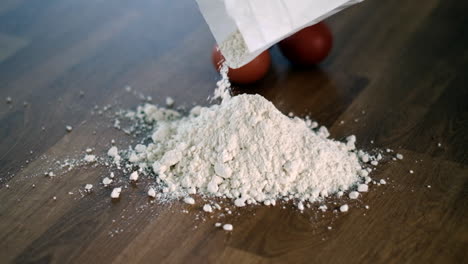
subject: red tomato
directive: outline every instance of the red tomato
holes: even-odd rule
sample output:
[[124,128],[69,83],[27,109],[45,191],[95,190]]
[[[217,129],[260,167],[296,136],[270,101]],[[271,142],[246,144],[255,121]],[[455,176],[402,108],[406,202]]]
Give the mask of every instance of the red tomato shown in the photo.
[[307,27],[303,29],[291,36],[281,41],[279,44],[280,49],[284,56],[288,58],[292,63],[307,66],[319,63],[327,57],[332,47],[333,39],[332,34],[328,26],[325,23],[321,22],[320,23]]
[[[242,84],[246,84],[253,83],[263,78],[267,73],[270,67],[271,62],[271,58],[270,54],[268,50],[263,52],[253,60],[240,68],[234,69],[229,68],[228,75],[230,81],[235,83]],[[220,64],[225,60],[221,53],[215,44],[212,54],[212,61],[214,66],[218,71]]]

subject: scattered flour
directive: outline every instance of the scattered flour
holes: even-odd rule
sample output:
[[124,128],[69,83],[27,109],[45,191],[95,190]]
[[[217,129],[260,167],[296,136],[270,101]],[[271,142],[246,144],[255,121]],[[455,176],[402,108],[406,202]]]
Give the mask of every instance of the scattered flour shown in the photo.
[[114,146],[109,149],[107,154],[109,155],[107,156],[114,157],[118,155],[118,151],[117,147]]
[[323,212],[327,211],[327,209],[328,209],[326,205],[322,205],[317,208]]
[[352,199],[357,199],[359,196],[359,192],[353,191],[349,193],[349,198]]
[[107,177],[105,177],[102,181],[102,182],[105,187],[109,185],[113,182],[113,180]]
[[340,206],[339,210],[341,211],[339,212],[347,212],[349,210],[349,206],[346,204],[341,206]]
[[108,156],[113,158],[113,162],[118,165],[119,163],[120,165],[121,156],[119,154],[118,148],[114,146],[110,148],[107,153]]
[[91,163],[96,161],[96,156],[94,155],[85,155],[84,160],[86,162]]
[[120,187],[116,187],[118,188],[114,188],[112,191],[110,196],[112,197],[110,198],[116,199],[120,197],[120,192],[121,194],[122,188]]
[[302,211],[305,209],[303,204],[302,201],[300,201],[297,206],[298,209]]
[[139,175],[137,171],[135,171],[131,173],[129,177],[130,181],[137,181],[139,177]]
[[185,197],[184,200],[185,203],[193,205],[194,203],[195,205],[195,200],[191,197]]
[[[372,170],[368,165],[378,165],[378,161],[383,159],[382,155],[373,156],[361,150],[356,149],[356,136],[350,135],[343,142],[330,139],[327,128],[310,119],[284,115],[270,102],[261,96],[244,94],[232,97],[229,90],[230,84],[227,76],[228,64],[224,63],[220,69],[222,79],[218,82],[213,98],[220,99],[221,103],[205,107],[195,106],[185,114],[181,112],[147,103],[139,107],[133,112],[126,112],[125,116],[134,122],[136,127],[141,125],[146,136],[140,143],[130,147],[116,148],[114,139],[106,154],[110,159],[97,159],[91,148],[86,149],[84,161],[114,166],[132,181],[137,181],[140,175],[147,175],[154,180],[146,192],[149,197],[164,200],[181,199],[186,203],[192,205],[196,203],[192,195],[196,194],[209,201],[202,206],[203,211],[210,213],[220,209],[223,216],[234,213],[227,206],[224,211],[220,205],[209,198],[227,198],[237,207],[255,204],[263,204],[267,206],[275,206],[277,201],[293,202],[301,212],[310,207],[312,202],[321,201],[332,195],[340,197],[350,190],[348,197],[356,200],[362,192],[367,192],[371,181],[369,174]],[[243,40],[234,34],[230,42],[220,46],[231,65],[241,62]],[[122,179],[114,178],[114,172],[110,172],[110,177],[105,177],[102,181],[105,188],[114,182],[121,183]],[[116,199],[120,197],[122,187],[112,188],[111,198]],[[227,231],[233,231],[233,225],[217,223],[215,225]],[[350,207],[345,204],[339,207],[339,211],[346,213]],[[165,103],[169,107],[173,106],[174,102],[169,96]],[[88,183],[85,187],[85,192],[90,192],[94,185]],[[327,206],[323,204],[318,207],[323,213],[327,211]],[[396,154],[395,158],[402,159],[402,154]],[[385,184],[385,180],[381,179],[379,184]],[[72,131],[71,127],[67,126],[67,131]],[[55,176],[51,171],[48,176]]]
[[224,224],[223,227],[224,230],[227,231],[232,231],[233,229],[233,225],[231,224]]
[[166,97],[166,101],[165,99],[166,104],[168,107],[172,107],[174,104],[174,100],[170,97]]
[[156,192],[154,188],[152,187],[150,187],[147,193],[148,195],[149,196],[153,198],[157,197],[156,196]]
[[368,190],[368,185],[366,184],[361,184],[359,185],[358,186],[358,192],[367,192]]
[[92,190],[93,186],[92,184],[86,184],[85,186],[85,190],[86,192],[90,192]]
[[212,212],[213,212],[212,206],[209,204],[205,204],[203,207],[203,211],[211,213]]

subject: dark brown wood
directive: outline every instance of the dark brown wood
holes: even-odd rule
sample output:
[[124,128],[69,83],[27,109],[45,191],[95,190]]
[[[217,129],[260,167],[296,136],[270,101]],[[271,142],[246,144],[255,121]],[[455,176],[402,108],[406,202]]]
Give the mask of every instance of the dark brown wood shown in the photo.
[[[348,202],[352,208],[346,215],[313,210],[300,213],[289,205],[272,207],[251,207],[236,209],[222,221],[233,222],[234,232],[227,233],[212,226],[218,220],[202,212],[199,206],[189,206],[180,202],[168,204],[152,204],[145,195],[145,187],[152,179],[146,179],[130,189],[117,203],[109,200],[110,189],[96,188],[92,195],[81,196],[78,191],[86,183],[98,183],[109,169],[100,167],[79,167],[51,179],[41,174],[56,166],[53,161],[80,156],[87,147],[94,147],[97,153],[104,153],[114,138],[119,146],[127,145],[134,139],[112,128],[108,117],[90,113],[94,106],[112,105],[113,109],[134,107],[141,102],[137,95],[125,92],[124,87],[129,84],[139,93],[152,97],[154,103],[163,103],[166,96],[174,97],[178,105],[190,106],[194,102],[206,104],[218,77],[209,60],[214,41],[193,0],[161,1],[142,1],[4,0],[0,5],[0,160],[0,263],[361,263],[466,263],[468,259],[468,17],[468,2],[451,0],[403,1],[366,1],[327,20],[335,36],[333,52],[325,62],[316,68],[300,69],[292,67],[276,48],[272,48],[273,68],[265,79],[254,85],[234,88],[236,92],[260,93],[270,100],[283,112],[311,116],[330,128],[332,137],[340,139],[352,133],[358,137],[358,146],[365,149],[392,148],[405,155],[404,161],[387,161],[371,176],[377,180],[386,178],[389,184],[373,188],[359,200]],[[72,133],[65,133],[66,124],[74,127]],[[4,101],[8,95],[14,100],[10,105]],[[326,203],[333,208],[337,207],[332,200]]]

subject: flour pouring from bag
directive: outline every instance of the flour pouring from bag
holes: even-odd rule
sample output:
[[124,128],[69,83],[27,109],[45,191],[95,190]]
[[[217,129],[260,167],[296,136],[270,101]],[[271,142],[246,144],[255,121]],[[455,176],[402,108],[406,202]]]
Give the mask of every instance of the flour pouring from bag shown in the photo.
[[338,12],[350,6],[363,1],[361,0],[197,0],[200,9],[220,49],[228,64],[232,68],[238,68],[248,63],[264,51],[276,43],[306,27],[313,25]]

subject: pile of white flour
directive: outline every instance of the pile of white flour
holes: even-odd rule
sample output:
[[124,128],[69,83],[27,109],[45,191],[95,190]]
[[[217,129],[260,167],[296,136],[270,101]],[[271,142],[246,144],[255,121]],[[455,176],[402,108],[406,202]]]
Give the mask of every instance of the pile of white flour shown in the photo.
[[224,197],[232,199],[236,206],[254,203],[274,204],[277,199],[295,199],[312,202],[337,192],[345,191],[358,184],[368,174],[368,170],[362,167],[359,160],[364,153],[355,149],[355,136],[349,136],[347,142],[340,142],[328,138],[329,134],[325,127],[316,128],[317,123],[295,117],[291,118],[283,114],[270,102],[260,95],[249,95],[245,94],[231,97],[226,90],[229,84],[224,78],[218,84],[218,97],[224,98],[221,104],[207,107],[195,106],[186,117],[176,111],[149,104],[140,107],[130,116],[143,120],[154,127],[149,144],[139,144],[125,154],[129,162],[156,176],[160,196],[179,198],[195,194],[210,197]]

